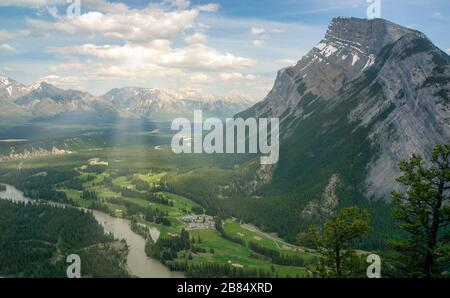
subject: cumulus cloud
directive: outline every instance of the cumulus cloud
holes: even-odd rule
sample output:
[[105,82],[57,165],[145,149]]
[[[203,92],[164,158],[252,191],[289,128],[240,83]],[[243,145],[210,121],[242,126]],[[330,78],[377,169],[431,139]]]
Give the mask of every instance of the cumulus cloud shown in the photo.
[[40,30],[53,31],[59,31],[71,34],[89,34],[91,35],[100,34],[107,37],[112,37],[133,42],[146,42],[157,39],[173,39],[182,30],[193,25],[194,21],[198,15],[198,10],[170,11],[165,11],[158,8],[151,8],[138,11],[130,11],[123,13],[105,14],[101,12],[89,12],[75,18],[64,17],[55,22],[50,22],[28,18],[27,22],[33,27]]
[[252,33],[250,34],[257,35],[262,34],[266,32],[267,31],[263,28],[256,27],[252,27],[250,31]]
[[[58,86],[84,90],[106,90],[124,82],[139,85],[151,84],[150,88],[160,85],[203,89],[207,91],[226,93],[234,89],[241,89],[250,94],[259,94],[251,97],[259,97],[271,83],[272,79],[244,73],[257,65],[257,61],[239,53],[239,48],[234,50],[210,47],[221,36],[214,36],[206,46],[205,42],[208,38],[208,30],[216,25],[209,18],[217,19],[221,16],[207,16],[219,10],[220,5],[215,3],[198,4],[198,1],[176,0],[167,0],[151,1],[145,8],[132,8],[122,3],[103,0],[81,0],[82,15],[74,17],[67,17],[65,11],[69,4],[64,0],[0,0],[0,5],[11,5],[37,8],[37,17],[27,17],[25,23],[28,27],[22,34],[0,30],[0,38],[13,35],[14,40],[24,40],[28,37],[38,38],[51,36],[56,41],[52,47],[40,44],[49,53],[54,55],[55,61],[46,67],[46,72],[38,74],[41,78]],[[262,46],[267,36],[275,26],[260,24],[260,28],[254,27],[254,46]],[[242,28],[240,32],[244,35],[253,23],[243,25],[235,23]]]
[[[60,86],[76,86],[76,81],[81,88],[96,81],[103,82],[138,80],[142,82],[160,80],[168,84],[178,85],[182,82],[188,86],[209,86],[213,83],[234,84],[239,75],[230,75],[237,70],[251,67],[257,64],[255,60],[207,46],[203,43],[207,40],[206,32],[209,28],[197,21],[199,14],[214,12],[220,8],[214,3],[191,7],[189,1],[168,1],[153,3],[142,9],[119,9],[108,11],[87,11],[79,17],[69,18],[63,14],[59,15],[53,10],[55,18],[51,21],[39,19],[28,19],[27,23],[37,32],[48,32],[54,36],[66,36],[70,34],[76,37],[103,37],[103,43],[95,42],[74,45],[48,47],[47,51],[69,62],[49,66],[46,79]],[[257,77],[255,75],[241,75],[243,80],[249,82]],[[180,38],[184,41],[184,45],[179,43]]]
[[12,46],[8,44],[0,44],[0,52],[14,52],[16,49]]
[[197,8],[199,11],[210,12],[217,12],[219,10],[220,6],[219,4],[215,3],[209,3],[209,4],[197,6]]
[[188,44],[202,43],[202,42],[206,41],[207,37],[205,34],[201,33],[196,33],[185,37],[184,41]]
[[74,46],[55,48],[50,49],[51,52],[67,55],[81,55],[94,57],[100,59],[113,60],[117,63],[124,63],[131,66],[136,64],[149,63],[162,66],[169,67],[204,69],[240,68],[253,66],[256,62],[252,59],[236,56],[230,53],[221,53],[214,49],[201,44],[193,44],[183,48],[172,48],[169,40],[156,40],[144,46],[127,44],[122,46],[116,45],[101,45],[87,44],[80,46]]

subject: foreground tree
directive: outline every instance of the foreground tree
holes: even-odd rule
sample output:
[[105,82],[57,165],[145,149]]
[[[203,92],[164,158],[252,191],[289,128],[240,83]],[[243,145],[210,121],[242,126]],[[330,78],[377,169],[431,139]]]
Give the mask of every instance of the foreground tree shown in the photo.
[[316,226],[311,226],[306,233],[299,235],[298,240],[299,244],[308,247],[316,249],[320,254],[319,261],[311,270],[316,277],[336,277],[340,278],[347,277],[355,277],[362,276],[365,271],[365,262],[362,256],[358,255],[351,246],[351,243],[367,234],[370,230],[369,221],[369,214],[367,210],[362,210],[356,207],[343,208],[340,212],[325,222],[321,230]]
[[420,156],[414,154],[409,161],[403,161],[398,164],[403,174],[396,180],[404,186],[405,192],[393,191],[393,217],[401,222],[400,228],[405,232],[405,238],[388,243],[399,253],[395,266],[406,275],[412,277],[425,277],[430,278],[444,276],[444,271],[450,268],[450,194],[450,145],[437,145],[432,153],[430,162],[426,164]]

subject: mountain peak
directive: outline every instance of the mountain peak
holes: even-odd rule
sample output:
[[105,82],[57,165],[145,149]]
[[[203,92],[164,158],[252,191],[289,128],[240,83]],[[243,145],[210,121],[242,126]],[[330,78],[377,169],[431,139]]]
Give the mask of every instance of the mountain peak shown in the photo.
[[12,79],[5,76],[0,76],[0,100],[13,100],[24,93],[24,89],[25,89],[23,85]]
[[15,85],[22,86],[21,84],[14,80],[8,77],[4,76],[0,76],[0,86],[4,87],[9,86]]
[[9,84],[10,79],[6,77],[0,76],[0,84],[4,86],[10,85]]
[[370,20],[351,17],[336,17],[338,18],[333,18],[328,28],[325,38],[325,40],[335,43],[341,44],[345,44],[356,49],[366,54],[376,54],[385,46],[395,42],[405,35],[410,34],[414,34],[421,38],[425,35],[417,31],[404,27],[383,19],[374,19]]

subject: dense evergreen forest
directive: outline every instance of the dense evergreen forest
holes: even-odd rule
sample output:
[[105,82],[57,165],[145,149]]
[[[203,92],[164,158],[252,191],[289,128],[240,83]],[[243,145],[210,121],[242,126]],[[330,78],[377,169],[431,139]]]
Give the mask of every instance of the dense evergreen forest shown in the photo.
[[18,203],[0,200],[0,275],[16,277],[66,277],[67,266],[66,261],[67,256],[71,254],[78,254],[81,259],[81,267],[82,277],[127,277],[128,275],[124,268],[127,252],[127,247],[125,243],[114,240],[112,236],[104,234],[103,228],[98,224],[92,214],[81,211],[74,208],[58,208],[49,206]]

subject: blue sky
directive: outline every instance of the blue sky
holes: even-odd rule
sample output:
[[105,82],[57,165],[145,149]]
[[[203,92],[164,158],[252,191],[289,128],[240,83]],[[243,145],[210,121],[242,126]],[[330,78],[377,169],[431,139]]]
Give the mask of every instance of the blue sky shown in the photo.
[[[69,5],[66,0],[0,0],[0,74],[27,84],[39,80],[44,80],[64,88],[82,89],[99,95],[114,87],[133,86],[151,87],[215,95],[239,95],[255,100],[261,99],[272,86],[277,70],[295,63],[317,43],[321,40],[331,19],[336,16],[350,16],[367,18],[367,0],[252,0],[169,0],[153,1],[131,0],[126,1],[100,0],[81,0],[81,16],[67,17],[66,10]],[[444,51],[449,51],[450,5],[449,0],[381,0],[381,17],[423,32]]]

